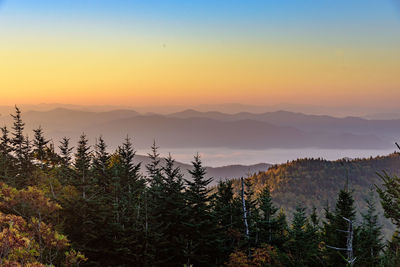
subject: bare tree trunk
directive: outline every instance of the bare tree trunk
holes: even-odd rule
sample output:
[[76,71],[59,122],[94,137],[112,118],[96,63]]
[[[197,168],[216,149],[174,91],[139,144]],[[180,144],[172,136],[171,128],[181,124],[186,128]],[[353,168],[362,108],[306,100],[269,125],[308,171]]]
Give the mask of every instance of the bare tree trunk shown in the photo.
[[241,194],[242,200],[243,214],[243,218],[245,226],[245,235],[248,240],[249,238],[249,230],[247,218],[247,214],[245,202],[244,193],[244,180],[242,176],[241,181]]
[[353,229],[353,225],[352,221],[346,218],[343,218],[348,222],[347,241],[347,259],[350,266],[353,266],[355,261],[355,259],[353,253],[353,237],[354,233]]
[[349,266],[354,266],[354,265],[356,258],[354,257],[353,250],[353,237],[354,235],[353,224],[351,220],[347,218],[343,217],[344,220],[348,222],[348,227],[347,231],[345,230],[343,230],[335,229],[340,232],[347,233],[347,235],[346,248],[340,248],[327,245],[326,246],[326,247],[340,251],[346,251],[347,253],[347,258],[346,260]]

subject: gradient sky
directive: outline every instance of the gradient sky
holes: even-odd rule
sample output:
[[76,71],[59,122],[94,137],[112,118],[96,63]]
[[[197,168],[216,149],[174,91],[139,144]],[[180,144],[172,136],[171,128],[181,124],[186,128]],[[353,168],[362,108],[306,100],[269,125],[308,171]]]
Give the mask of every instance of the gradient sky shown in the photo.
[[117,0],[47,0],[0,0],[0,105],[51,102],[81,104],[165,105],[239,102],[245,104],[269,105],[281,103],[343,105],[355,103],[359,105],[396,105],[400,97],[400,8],[399,1],[389,0],[337,0],[333,1],[311,0],[247,1],[225,0],[188,0],[184,1],[164,0],[129,1]]

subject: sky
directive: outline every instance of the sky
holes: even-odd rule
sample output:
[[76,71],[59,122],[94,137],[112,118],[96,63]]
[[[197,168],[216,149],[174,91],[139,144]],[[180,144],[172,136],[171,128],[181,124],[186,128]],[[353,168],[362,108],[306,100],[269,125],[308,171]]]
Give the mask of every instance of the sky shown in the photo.
[[189,105],[231,103],[266,105],[289,103],[311,105],[326,105],[396,106],[400,95],[400,5],[398,0],[339,0],[331,1],[311,0],[247,1],[227,0],[193,0],[189,1],[163,0],[130,1],[126,0],[105,1],[101,0],[0,0],[0,105],[47,103],[60,103],[102,105]]

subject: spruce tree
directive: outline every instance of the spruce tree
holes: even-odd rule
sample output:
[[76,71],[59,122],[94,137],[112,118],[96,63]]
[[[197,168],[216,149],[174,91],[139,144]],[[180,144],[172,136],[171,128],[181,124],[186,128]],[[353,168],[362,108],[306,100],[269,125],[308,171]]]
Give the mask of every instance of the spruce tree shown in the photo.
[[259,241],[259,237],[260,233],[258,222],[260,221],[259,216],[259,211],[257,207],[257,200],[255,197],[254,186],[252,181],[251,178],[248,178],[244,180],[245,188],[245,201],[249,231],[248,247],[255,247],[258,245]]
[[318,256],[318,249],[317,234],[312,227],[311,227],[306,215],[306,209],[300,205],[298,205],[294,213],[292,223],[289,229],[289,239],[285,245],[287,251],[289,252],[291,265],[294,266],[318,266],[317,258]]
[[109,229],[110,230],[114,253],[113,259],[115,263],[128,266],[143,265],[144,261],[142,253],[142,245],[145,241],[143,240],[145,228],[143,195],[145,188],[145,183],[140,173],[140,163],[134,165],[135,152],[130,138],[127,136],[124,142],[110,158],[110,162],[112,197],[110,201],[112,204],[112,217],[109,223]]
[[71,154],[72,156],[73,147],[70,147],[69,143],[70,141],[70,139],[66,137],[63,137],[61,141],[59,146],[60,152],[61,161],[63,165],[68,166],[71,164],[71,158],[72,160]]
[[164,180],[162,190],[160,191],[161,195],[159,199],[162,200],[156,209],[160,211],[161,216],[160,220],[155,231],[160,231],[163,235],[163,242],[157,244],[156,247],[157,253],[155,263],[164,266],[170,266],[183,265],[186,259],[183,257],[185,244],[184,239],[185,229],[184,220],[186,219],[185,214],[185,205],[183,176],[180,171],[179,167],[175,167],[175,163],[170,154],[165,160],[166,164],[163,168],[163,178]]
[[218,251],[218,263],[222,264],[227,261],[229,255],[237,249],[239,248],[243,235],[243,225],[241,201],[237,198],[234,197],[233,186],[232,180],[225,181],[220,181],[217,188],[217,192],[214,194],[212,204],[212,216],[213,216],[217,226],[217,241],[219,242],[216,248]]
[[[350,220],[354,223],[356,213],[354,206],[354,200],[351,191],[346,187],[339,191],[338,198],[336,204],[335,209],[332,214],[328,209],[326,215],[326,220],[324,223],[324,243],[328,246],[339,248],[347,248],[347,233],[342,231],[348,231],[348,223],[346,219]],[[343,265],[347,262],[344,260],[348,257],[340,251],[327,247],[325,255],[328,266]],[[353,230],[356,232],[356,229]]]
[[382,206],[384,210],[384,215],[388,218],[400,229],[400,178],[396,176],[391,176],[385,172],[379,175],[381,177],[383,184],[381,187],[377,187],[377,191],[380,197]]
[[69,143],[70,139],[66,137],[63,137],[61,141],[59,146],[60,152],[59,159],[60,157],[60,164],[58,169],[57,167],[57,174],[60,182],[64,185],[69,185],[73,184],[74,180],[73,177],[76,176],[74,172],[71,167],[72,155],[73,147],[70,147]]
[[260,229],[260,243],[264,243],[272,245],[282,245],[276,240],[280,239],[279,232],[279,224],[277,218],[277,214],[278,208],[274,206],[270,192],[269,186],[265,186],[262,191],[258,198],[260,213],[260,220],[258,224]]
[[23,123],[20,109],[15,105],[15,114],[11,114],[14,121],[12,128],[12,135],[11,142],[14,155],[16,159],[15,166],[15,181],[12,183],[18,188],[22,188],[27,185],[26,176],[27,172],[26,168],[28,164],[25,160],[26,158],[26,151],[28,147],[24,135],[24,129],[25,123]]
[[160,164],[161,160],[159,156],[157,145],[154,140],[151,151],[148,155],[151,161],[146,167],[148,175],[147,177],[148,189],[144,191],[144,218],[145,216],[144,225],[145,225],[144,230],[145,235],[144,239],[143,256],[145,259],[144,266],[154,265],[156,261],[157,247],[165,244],[164,233],[162,230],[162,214],[159,209],[160,203],[164,201],[163,197],[164,181],[162,171],[162,167]]
[[102,137],[100,136],[94,147],[93,160],[92,169],[92,173],[94,180],[93,182],[98,186],[99,186],[101,191],[104,193],[106,193],[107,188],[110,182],[110,177],[109,166],[110,156],[108,152],[106,150],[107,146],[104,141]]
[[46,140],[43,133],[43,130],[40,125],[38,128],[33,130],[34,132],[33,148],[34,158],[39,161],[40,167],[45,168],[47,164],[46,165],[45,159],[46,161],[46,147],[50,140]]
[[89,172],[91,160],[91,156],[90,147],[88,144],[88,140],[85,134],[82,134],[79,139],[75,155],[75,160],[74,165],[76,173],[75,178],[74,184],[81,193],[83,199],[87,199],[87,193],[88,187],[91,183],[89,175]]
[[358,258],[357,263],[362,266],[377,266],[380,261],[380,254],[384,247],[383,242],[382,231],[382,227],[379,223],[374,200],[373,191],[370,191],[369,196],[366,200],[367,207],[367,211],[364,213],[362,213],[362,222],[358,232],[357,257]]
[[12,171],[13,169],[13,163],[14,159],[11,153],[12,152],[11,141],[9,137],[9,132],[6,126],[5,126],[1,128],[0,147],[0,179],[8,184],[15,186],[16,185],[12,183],[15,182],[14,175]]
[[188,172],[192,175],[192,180],[186,180],[187,187],[186,194],[187,206],[186,210],[187,214],[186,247],[186,253],[187,261],[186,263],[189,267],[192,263],[195,266],[205,266],[214,261],[212,258],[215,252],[215,228],[216,226],[212,219],[210,203],[210,190],[208,186],[211,182],[213,178],[205,178],[206,171],[202,164],[199,154],[197,154],[192,162],[194,168]]
[[13,129],[12,136],[13,136],[11,140],[11,141],[15,155],[19,162],[23,162],[23,158],[24,136],[24,129],[25,123],[23,123],[20,109],[16,106],[15,107],[15,114],[16,115],[12,114],[11,115],[14,121],[13,124],[12,131]]

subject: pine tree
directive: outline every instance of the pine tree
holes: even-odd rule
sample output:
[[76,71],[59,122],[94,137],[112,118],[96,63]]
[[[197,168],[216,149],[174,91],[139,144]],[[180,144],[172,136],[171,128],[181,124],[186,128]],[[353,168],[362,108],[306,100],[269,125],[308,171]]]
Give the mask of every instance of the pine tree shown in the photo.
[[160,164],[160,160],[157,146],[154,140],[151,151],[148,155],[151,161],[146,167],[148,175],[147,182],[149,186],[148,190],[144,190],[144,218],[145,216],[144,225],[145,235],[143,253],[145,259],[144,266],[154,265],[156,261],[157,247],[164,244],[164,233],[162,230],[162,214],[159,209],[160,203],[164,201],[163,198],[164,181],[162,171],[162,167]]
[[379,223],[374,200],[373,191],[371,190],[369,194],[369,197],[365,200],[367,205],[367,211],[364,213],[362,213],[362,222],[358,232],[357,257],[358,258],[357,263],[362,266],[377,266],[380,261],[380,254],[383,250],[384,246],[382,242],[382,227]]
[[71,156],[73,149],[74,148],[69,146],[70,139],[64,136],[60,142],[59,148],[61,153],[60,152],[61,161],[63,165],[68,166],[71,164],[71,160],[72,158]]
[[[345,188],[339,191],[338,198],[335,208],[334,212],[332,213],[327,209],[326,216],[326,220],[324,223],[324,238],[325,244],[332,247],[341,248],[347,248],[347,233],[342,231],[348,231],[348,223],[346,219],[350,220],[354,222],[356,213],[354,206],[354,200],[352,194],[352,192],[348,190],[347,185]],[[345,254],[343,254],[339,251],[327,247],[325,255],[328,266],[343,265],[346,263],[345,259],[347,258]]]
[[211,182],[213,178],[205,179],[206,171],[202,164],[199,155],[195,155],[193,163],[193,169],[188,171],[192,175],[192,180],[186,180],[187,188],[186,192],[187,206],[186,210],[188,218],[187,222],[186,243],[186,253],[187,261],[186,263],[189,267],[192,263],[195,266],[204,266],[212,262],[212,257],[215,251],[215,223],[213,222],[209,202],[210,204],[210,190],[208,186]]
[[144,205],[142,197],[144,196],[145,182],[140,173],[140,163],[136,164],[133,163],[135,153],[130,138],[127,136],[124,142],[110,158],[110,162],[112,197],[110,201],[112,204],[112,215],[108,226],[113,246],[114,255],[110,260],[117,264],[130,266],[139,265],[143,265],[145,262],[142,255],[142,244],[145,242],[143,238],[145,229],[144,224]]
[[77,149],[75,155],[75,161],[74,165],[76,172],[74,184],[81,193],[83,199],[87,198],[87,192],[89,184],[91,183],[89,175],[89,170],[91,161],[91,157],[90,146],[88,145],[88,141],[85,134],[82,134],[78,142]]
[[27,179],[26,175],[28,170],[24,169],[28,166],[28,163],[24,160],[28,157],[26,157],[26,151],[28,147],[24,135],[24,129],[25,123],[23,123],[20,109],[15,105],[15,115],[11,114],[14,121],[12,129],[13,130],[12,135],[11,141],[13,152],[15,156],[16,160],[15,165],[15,171],[16,173],[15,180],[13,183],[18,189],[23,188],[27,183],[26,179]]
[[185,205],[183,176],[181,173],[179,167],[175,167],[175,162],[170,155],[165,159],[166,163],[164,168],[163,166],[163,176],[164,182],[162,183],[163,187],[161,191],[160,202],[157,209],[161,215],[160,221],[158,223],[155,231],[160,231],[163,235],[163,242],[157,244],[156,246],[157,254],[155,263],[164,266],[175,266],[179,264],[183,265],[186,259],[183,257],[185,244],[184,239],[185,228],[184,221],[186,219],[185,214]]
[[13,163],[14,159],[10,152],[12,152],[11,141],[9,137],[9,132],[6,126],[5,126],[1,128],[0,147],[0,179],[8,184],[15,186],[14,181],[15,183],[15,179],[13,179],[14,175],[12,171],[13,169]]
[[92,169],[94,181],[93,181],[96,185],[100,187],[100,190],[104,193],[106,193],[106,191],[111,179],[110,178],[109,166],[110,156],[108,152],[106,150],[107,146],[104,141],[102,137],[100,136],[98,140],[98,142],[96,142],[94,151]]
[[70,185],[74,183],[74,179],[72,178],[77,175],[74,172],[71,167],[72,156],[73,147],[70,147],[69,143],[70,139],[66,137],[63,137],[61,141],[59,146],[60,152],[59,158],[60,160],[59,168],[57,168],[57,175],[59,180],[61,184],[66,185]]
[[275,241],[273,242],[276,244],[275,246],[280,249],[283,248],[285,242],[287,241],[288,237],[288,225],[286,215],[283,209],[281,208],[279,211],[279,212],[276,219],[276,231],[277,237]]
[[279,232],[279,227],[277,218],[277,214],[278,208],[274,206],[270,192],[269,186],[265,186],[258,198],[260,213],[260,220],[258,224],[260,229],[260,243],[264,243],[272,245],[278,245],[277,239],[280,239]]
[[380,197],[382,206],[384,210],[384,215],[388,218],[390,218],[393,223],[400,229],[400,178],[396,176],[391,177],[385,172],[379,175],[381,177],[383,184],[381,187],[377,187],[377,191]]
[[229,255],[237,249],[239,249],[240,244],[243,237],[242,231],[243,227],[241,203],[239,199],[234,197],[233,186],[232,180],[228,180],[219,182],[216,193],[214,194],[212,204],[212,214],[217,226],[217,236],[218,244],[216,247],[219,256],[217,264],[221,264],[227,261]]
[[253,187],[253,183],[251,179],[247,178],[248,179],[244,179],[245,189],[245,201],[249,231],[248,247],[254,247],[258,245],[259,241],[259,227],[258,223],[260,220],[259,216],[259,211],[257,207],[257,200],[255,197],[255,193]]
[[21,113],[20,109],[16,106],[15,107],[15,115],[11,114],[11,115],[14,120],[12,130],[13,130],[12,134],[13,136],[11,140],[11,141],[16,158],[21,162],[22,162],[23,157],[24,135],[24,129],[25,123],[22,122]]
[[34,132],[33,148],[34,158],[38,160],[41,168],[44,168],[48,166],[45,162],[46,158],[46,147],[50,140],[46,140],[43,133],[43,129],[39,126],[38,128],[33,130]]
[[293,220],[291,226],[289,230],[289,239],[285,245],[289,253],[292,266],[318,266],[316,259],[318,254],[318,249],[317,234],[312,227],[311,227],[306,215],[306,209],[300,205],[298,205],[295,211],[293,216]]
[[400,240],[399,233],[400,232],[396,231],[395,232],[392,236],[391,240],[387,242],[386,248],[381,258],[380,264],[379,266],[391,267],[395,267],[400,266]]

